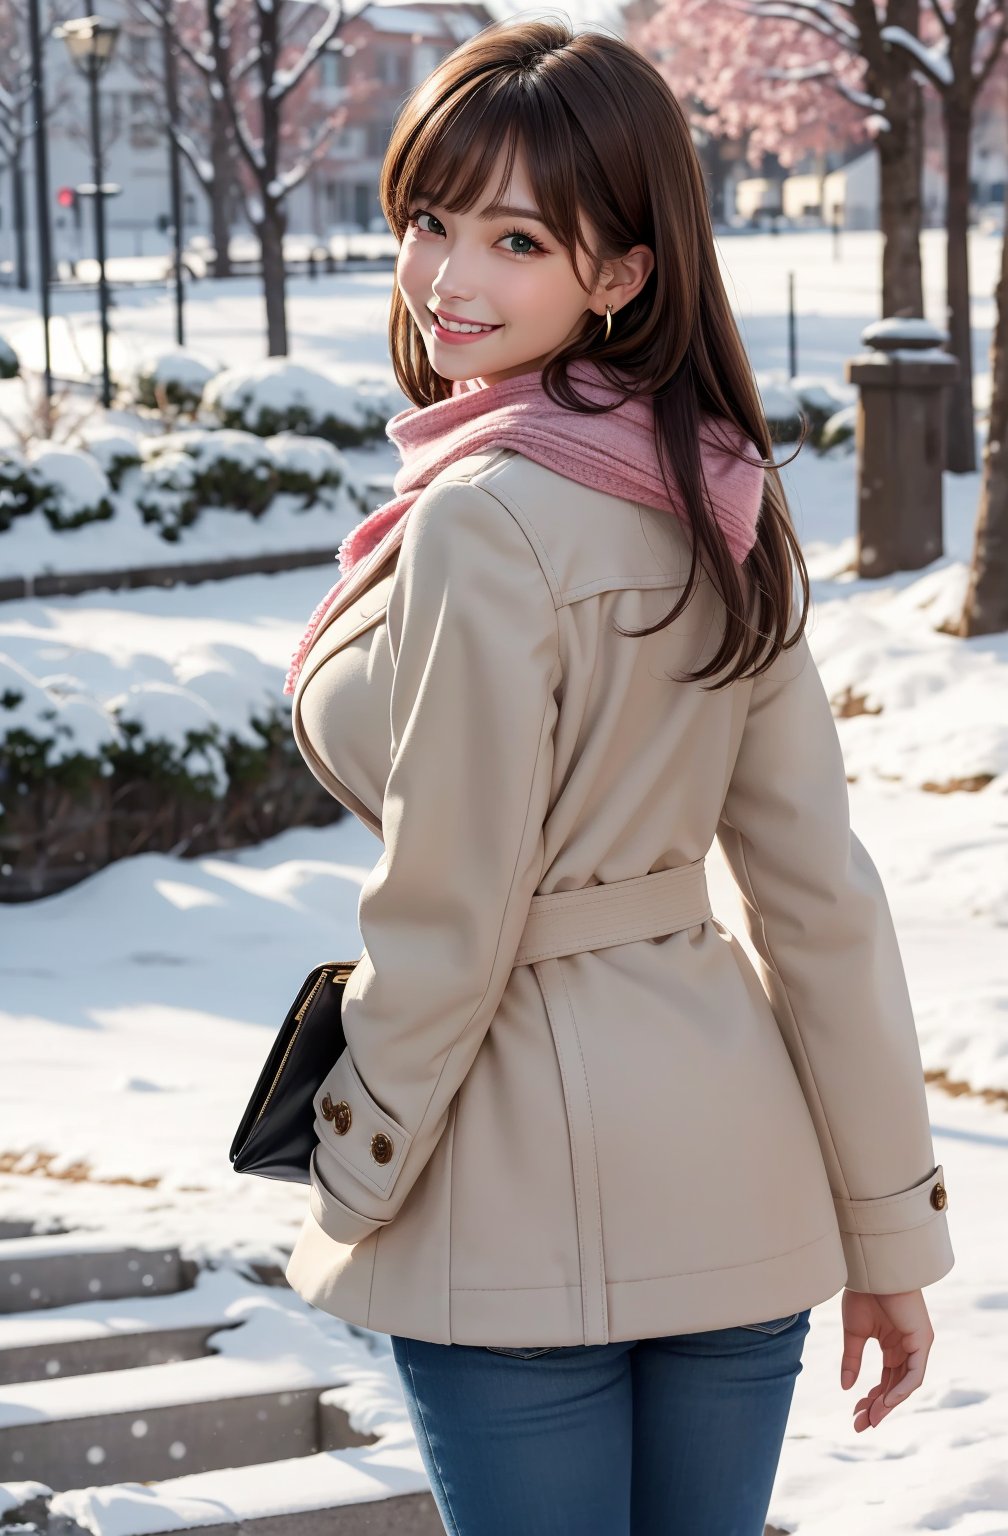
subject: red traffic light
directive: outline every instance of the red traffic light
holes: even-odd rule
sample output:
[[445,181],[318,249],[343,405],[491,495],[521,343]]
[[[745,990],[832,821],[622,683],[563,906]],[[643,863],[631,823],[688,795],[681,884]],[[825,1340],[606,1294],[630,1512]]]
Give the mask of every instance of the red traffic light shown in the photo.
[[76,192],[73,187],[63,186],[58,189],[57,196],[58,206],[66,208],[73,208],[76,201]]

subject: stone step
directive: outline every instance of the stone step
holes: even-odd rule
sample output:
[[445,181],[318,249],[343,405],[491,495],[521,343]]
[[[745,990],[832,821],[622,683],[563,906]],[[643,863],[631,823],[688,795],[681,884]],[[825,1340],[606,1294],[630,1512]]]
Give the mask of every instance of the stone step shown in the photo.
[[[243,1322],[240,1309],[263,1292],[260,1284],[231,1268],[206,1267],[197,1271],[192,1285],[181,1291],[76,1302],[60,1307],[37,1308],[0,1316],[0,1384],[23,1383],[118,1370],[196,1358],[218,1352],[227,1332]],[[214,1335],[221,1335],[213,1345],[210,1341]]]
[[196,1265],[183,1260],[177,1247],[151,1250],[122,1246],[121,1241],[72,1232],[10,1237],[0,1245],[0,1315],[104,1299],[118,1299],[182,1291],[193,1283]]
[[[430,1492],[401,1495],[323,1509],[300,1511],[209,1526],[198,1526],[198,1536],[444,1536],[445,1529]],[[64,1533],[51,1532],[51,1536],[64,1536]]]
[[[0,1243],[12,1239],[33,1235],[38,1235],[37,1223],[30,1219],[0,1218]],[[69,1229],[60,1226],[51,1229],[51,1234],[64,1232]]]
[[344,1389],[360,1368],[356,1347],[321,1335],[306,1306],[290,1292],[257,1284],[229,1266],[200,1270],[190,1290],[7,1315],[0,1320],[0,1482],[35,1478],[57,1491],[97,1482],[144,1482],[373,1443],[373,1434],[356,1432],[338,1401],[321,1412],[320,1394]]
[[56,1341],[3,1346],[3,1324],[0,1320],[0,1386],[127,1369],[202,1357],[213,1352],[208,1343],[210,1336],[224,1328],[241,1326],[237,1324],[199,1324],[174,1328],[136,1328],[128,1331],[77,1337],[64,1337]]
[[[211,1525],[166,1525],[164,1536],[170,1531],[176,1536],[253,1536],[444,1536],[444,1527],[430,1491],[395,1493],[385,1497],[372,1497],[362,1501],[264,1515],[258,1518],[245,1516]],[[66,1515],[49,1513],[49,1498],[36,1496],[0,1515],[0,1531],[27,1536],[91,1536],[90,1528]],[[144,1526],[145,1536],[163,1536],[158,1530],[155,1510],[149,1511],[153,1524]],[[88,1492],[101,1496],[106,1490],[95,1486]]]
[[[189,1474],[265,1463],[319,1452],[318,1388],[307,1388],[148,1406],[144,1408],[22,1423],[0,1427],[0,1482],[35,1478],[57,1492],[98,1482],[147,1482],[166,1478],[184,1471]],[[344,1413],[344,1445],[371,1444],[375,1438],[353,1432]],[[328,1429],[332,1439],[339,1410],[331,1409]]]

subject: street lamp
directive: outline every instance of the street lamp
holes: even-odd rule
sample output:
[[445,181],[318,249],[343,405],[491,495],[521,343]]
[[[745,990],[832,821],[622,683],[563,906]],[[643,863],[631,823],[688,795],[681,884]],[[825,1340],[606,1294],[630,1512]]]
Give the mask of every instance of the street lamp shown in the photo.
[[104,189],[99,107],[98,80],[112,59],[120,27],[93,14],[88,17],[73,19],[54,29],[53,35],[66,42],[72,62],[88,81],[94,189],[94,221],[97,259],[99,267],[99,298],[102,346],[102,401],[107,408],[112,400],[108,359],[108,292],[105,267],[106,251],[105,246]]

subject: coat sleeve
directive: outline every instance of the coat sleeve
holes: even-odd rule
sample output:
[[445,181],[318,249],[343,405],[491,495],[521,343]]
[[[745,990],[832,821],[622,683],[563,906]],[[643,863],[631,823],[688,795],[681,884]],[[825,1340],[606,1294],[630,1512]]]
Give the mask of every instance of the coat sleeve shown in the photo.
[[[442,482],[422,494],[410,511],[388,604],[387,626],[394,671],[390,709],[390,768],[382,808],[383,855],[362,886],[357,913],[365,950],[343,994],[343,1022],[347,1045],[315,1094],[317,1148],[315,1153],[316,1205],[326,1231],[340,1243],[354,1244],[393,1218],[427,1163],[446,1125],[452,1100],[470,1068],[502,998],[542,870],[560,679],[557,617],[551,587],[520,524],[490,492],[463,482]],[[333,1118],[331,1110],[343,1100],[349,1111]]]
[[943,1168],[935,1162],[918,1037],[892,917],[878,871],[850,824],[847,784],[838,733],[820,676],[804,634],[753,682],[750,706],[716,835],[742,897],[747,930],[760,959],[761,977],[813,1119],[826,1166],[847,1265],[849,1290],[887,1294],[924,1287],[945,1275],[954,1264],[946,1217]]

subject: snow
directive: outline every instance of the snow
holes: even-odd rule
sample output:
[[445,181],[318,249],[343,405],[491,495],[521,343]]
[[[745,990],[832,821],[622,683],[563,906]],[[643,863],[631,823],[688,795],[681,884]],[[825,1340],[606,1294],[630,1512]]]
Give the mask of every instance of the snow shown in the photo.
[[105,472],[96,458],[87,451],[35,441],[29,445],[26,458],[33,471],[31,478],[47,490],[46,500],[61,520],[94,513],[109,496],[110,488]]
[[324,476],[342,477],[349,473],[348,462],[344,454],[325,439],[304,436],[294,433],[278,433],[264,440],[274,464],[289,473],[307,475],[318,481]]
[[922,349],[929,346],[938,350],[947,345],[949,338],[948,331],[925,318],[909,317],[890,317],[872,323],[864,328],[861,339],[866,344],[885,342],[888,351],[889,343],[902,342]]
[[765,414],[772,421],[786,422],[797,418],[801,410],[801,402],[796,391],[783,375],[757,375],[756,381]]
[[[8,1483],[0,1486],[0,1513],[17,1508],[36,1496],[44,1494],[48,1491],[46,1484],[31,1481]],[[11,1529],[10,1522],[4,1521],[5,1527]]]
[[954,83],[954,71],[948,55],[948,40],[944,35],[936,45],[929,46],[904,28],[896,25],[885,25],[878,31],[883,44],[893,44],[906,50],[921,66],[926,83],[946,88]]
[[397,1495],[427,1492],[428,1483],[412,1432],[402,1418],[391,1420],[401,1396],[390,1353],[386,1362],[355,1361],[353,1386],[320,1394],[320,1401],[335,1401],[341,1408],[364,1399],[384,1411],[390,1429],[376,1445],[305,1456],[243,1468],[227,1469],[148,1484],[130,1483],[103,1489],[96,1487],[57,1494],[51,1505],[54,1514],[67,1515],[96,1536],[145,1536],[150,1533],[242,1522],[297,1511],[374,1502]]
[[[177,590],[142,589],[130,594],[91,593],[69,600],[15,602],[0,605],[0,653],[11,672],[0,674],[4,686],[28,690],[26,702],[13,713],[18,724],[42,729],[42,710],[52,704],[92,750],[98,741],[116,736],[116,710],[141,723],[147,740],[165,740],[182,750],[187,729],[205,729],[212,724],[250,745],[262,744],[251,723],[251,716],[286,707],[280,696],[289,654],[296,642],[297,610],[329,576],[322,567],[284,577],[251,577],[225,587],[216,582]],[[283,620],[263,619],[279,596],[276,581],[290,588]],[[63,689],[73,680],[73,693],[62,701],[50,697],[49,677],[59,668]]]
[[96,424],[85,424],[79,431],[80,444],[96,461],[107,476],[120,465],[139,462],[141,458],[141,448],[137,437],[100,421]]
[[[381,851],[379,840],[348,815],[327,828],[296,828],[255,847],[189,859],[154,853],[123,860],[61,895],[4,909],[0,983],[1,1217],[77,1230],[5,1242],[64,1250],[73,1243],[178,1248],[204,1268],[193,1291],[142,1298],[145,1325],[217,1324],[214,1357],[153,1367],[4,1388],[5,1416],[131,1408],[237,1392],[244,1382],[313,1383],[380,1438],[376,1444],[246,1468],[174,1476],[158,1482],[103,1485],[100,1462],[87,1474],[91,1486],[56,1494],[52,1506],[98,1536],[130,1536],[381,1498],[427,1488],[385,1338],[313,1310],[286,1289],[252,1284],[251,1264],[285,1265],[305,1213],[304,1187],[234,1176],[226,1151],[269,1046],[304,974],[319,961],[359,955],[358,896]],[[924,1294],[937,1335],[923,1386],[877,1430],[855,1435],[852,1405],[878,1377],[879,1351],[870,1343],[856,1387],[840,1391],[840,1295],[815,1308],[768,1517],[777,1528],[833,1536],[909,1536],[922,1530],[989,1536],[1008,1533],[1008,1305],[1003,1228],[1008,1127],[1003,1105],[981,1095],[1008,1089],[1008,997],[1004,937],[1008,916],[1008,650],[1005,635],[962,641],[940,630],[961,608],[980,474],[944,476],[946,554],[925,569],[869,581],[852,574],[857,463],[849,451],[819,456],[808,446],[781,473],[813,581],[808,640],[836,709],[852,695],[864,712],[838,717],[854,827],[880,869],[900,939],[926,1069],[969,1091],[927,1090],[936,1155],[946,1169],[955,1269]],[[125,707],[178,746],[187,725],[212,717],[221,731],[249,735],[251,714],[286,707],[280,693],[291,647],[335,572],[326,567],[220,583],[0,603],[0,691],[19,683],[24,717],[45,729],[47,708],[96,752]],[[725,237],[718,243],[741,330],[758,376],[825,402],[848,397],[841,376],[876,308],[879,239],[845,232],[841,263],[833,265],[829,236]],[[351,394],[388,385],[385,320],[389,273],[291,282],[293,356]],[[202,346],[253,373],[262,341],[257,287],[238,279],[192,301]],[[101,1301],[0,1317],[0,1344],[52,1344],[136,1327],[134,1307]],[[989,400],[988,355],[999,242],[971,231],[977,403],[982,414]],[[273,530],[278,548],[339,519],[271,507],[258,522],[212,508],[185,535],[225,548],[224,523]],[[158,347],[171,334],[171,302],[121,293],[116,338],[122,348]],[[707,857],[713,908],[751,954],[737,895],[716,845]],[[0,295],[0,329],[34,362],[39,334],[20,295]],[[131,533],[114,560],[105,523],[50,538],[77,548],[82,562],[124,564]],[[136,442],[135,422],[111,412],[86,425],[96,461],[111,464],[117,432]],[[800,378],[788,382],[784,271],[798,273]],[[295,467],[321,466],[336,450],[290,434],[263,444]],[[941,242],[924,237],[927,313],[943,315]],[[383,449],[344,453],[360,477],[391,464]],[[0,1510],[16,1511],[40,1485],[0,1484]],[[975,792],[924,788],[988,774],[994,779]],[[15,543],[28,516],[0,536],[0,563]]]
[[256,423],[266,411],[282,415],[294,410],[307,410],[315,421],[330,417],[348,423],[358,423],[361,419],[358,393],[351,385],[340,383],[324,374],[281,358],[271,358],[252,366],[236,366],[224,370],[207,384],[203,398],[204,407],[219,413],[239,412],[247,423]]
[[177,386],[198,400],[207,381],[223,368],[219,361],[179,347],[174,347],[166,350],[156,350],[143,356],[138,360],[134,376],[135,384],[144,379],[154,385]]

